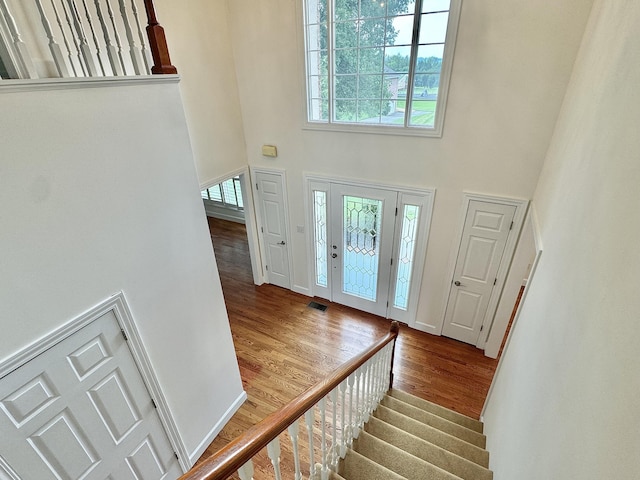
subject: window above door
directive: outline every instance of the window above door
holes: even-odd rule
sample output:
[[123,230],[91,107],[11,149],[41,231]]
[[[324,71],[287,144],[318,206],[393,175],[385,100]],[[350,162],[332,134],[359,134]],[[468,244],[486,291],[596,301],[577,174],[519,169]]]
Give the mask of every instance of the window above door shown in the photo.
[[307,98],[307,125],[312,128],[433,136],[441,136],[461,0],[305,0],[305,43]]

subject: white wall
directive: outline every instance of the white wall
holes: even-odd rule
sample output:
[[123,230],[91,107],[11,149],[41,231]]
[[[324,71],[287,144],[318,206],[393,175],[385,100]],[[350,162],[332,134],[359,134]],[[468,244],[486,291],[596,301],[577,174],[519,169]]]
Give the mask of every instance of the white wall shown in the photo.
[[191,0],[187,1],[155,0],[159,20],[165,29],[172,62],[182,78],[181,89],[193,149],[200,186],[210,185],[212,181],[247,165],[247,161],[235,68],[230,41],[226,0]]
[[82,89],[14,92],[0,86],[2,149],[0,158],[0,360],[4,359],[122,289],[126,296],[187,451],[191,454],[243,392],[216,266],[199,191],[178,84],[99,87],[94,83]]
[[640,123],[640,35],[640,4],[634,0],[596,1],[535,197],[540,223],[544,251],[508,348],[484,417],[495,480],[560,479],[628,479],[640,477],[640,402],[640,368],[638,316],[640,301],[638,290],[640,216],[637,209],[640,202],[640,136],[638,130]]
[[[420,300],[417,327],[436,333],[440,330],[447,290],[448,259],[456,231],[463,191],[528,198],[533,194],[590,7],[590,1],[464,0],[444,131],[442,139],[311,131],[302,129],[304,117],[304,87],[300,0],[229,0],[230,27],[236,65],[248,159],[252,166],[283,168],[287,170],[291,231],[305,224],[302,172],[312,172],[437,189],[433,219]],[[298,291],[309,291],[306,234],[293,233],[293,284]],[[259,147],[265,143],[278,145],[278,159],[262,158]]]

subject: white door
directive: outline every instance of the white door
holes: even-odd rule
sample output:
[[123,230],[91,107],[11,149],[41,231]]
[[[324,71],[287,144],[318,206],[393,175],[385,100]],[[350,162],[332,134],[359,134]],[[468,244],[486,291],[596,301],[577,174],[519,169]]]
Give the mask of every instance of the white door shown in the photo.
[[290,277],[286,231],[285,204],[283,184],[283,179],[282,175],[260,172],[256,173],[257,194],[262,219],[261,232],[263,234],[268,282],[284,288],[290,288]]
[[469,203],[456,263],[453,279],[446,310],[443,335],[468,343],[477,344],[492,291],[497,280],[496,276],[501,262],[516,210],[516,206],[473,200]]
[[27,479],[174,480],[182,473],[156,411],[113,313],[109,312],[0,380],[0,450],[4,459],[20,478]]
[[333,301],[385,317],[387,312],[397,196],[397,192],[336,184],[331,185],[331,202],[332,242],[330,250],[332,297]]

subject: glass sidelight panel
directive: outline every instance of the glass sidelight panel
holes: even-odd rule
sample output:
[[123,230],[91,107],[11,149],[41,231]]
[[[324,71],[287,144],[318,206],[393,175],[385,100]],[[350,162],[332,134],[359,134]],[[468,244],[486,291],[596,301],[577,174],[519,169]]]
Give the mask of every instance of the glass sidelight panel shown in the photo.
[[417,239],[418,225],[420,207],[416,205],[404,205],[402,218],[401,235],[399,244],[398,261],[395,290],[394,307],[407,311],[409,300],[409,295],[414,264],[414,259]]
[[316,265],[315,280],[317,285],[324,287],[328,287],[328,274],[327,270],[328,266],[327,255],[327,192],[323,191],[313,190],[313,197],[314,230],[315,252],[315,261]]
[[343,199],[344,218],[343,231],[343,282],[342,289],[344,293],[356,296],[376,302],[377,292],[380,250],[380,238],[383,201],[369,198],[345,195]]

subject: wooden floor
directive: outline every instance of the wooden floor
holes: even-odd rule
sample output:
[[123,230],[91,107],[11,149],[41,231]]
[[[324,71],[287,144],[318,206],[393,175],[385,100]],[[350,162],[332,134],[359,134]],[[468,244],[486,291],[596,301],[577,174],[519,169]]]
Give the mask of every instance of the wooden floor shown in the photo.
[[[328,306],[326,313],[307,307],[310,298],[269,284],[256,287],[253,283],[245,227],[240,224],[208,218],[244,388],[249,398],[205,452],[202,458],[209,456],[245,430],[282,406],[388,331],[390,321],[337,304],[315,299]],[[472,346],[447,338],[434,336],[402,326],[397,344],[394,387],[405,391],[478,419],[498,362]]]

